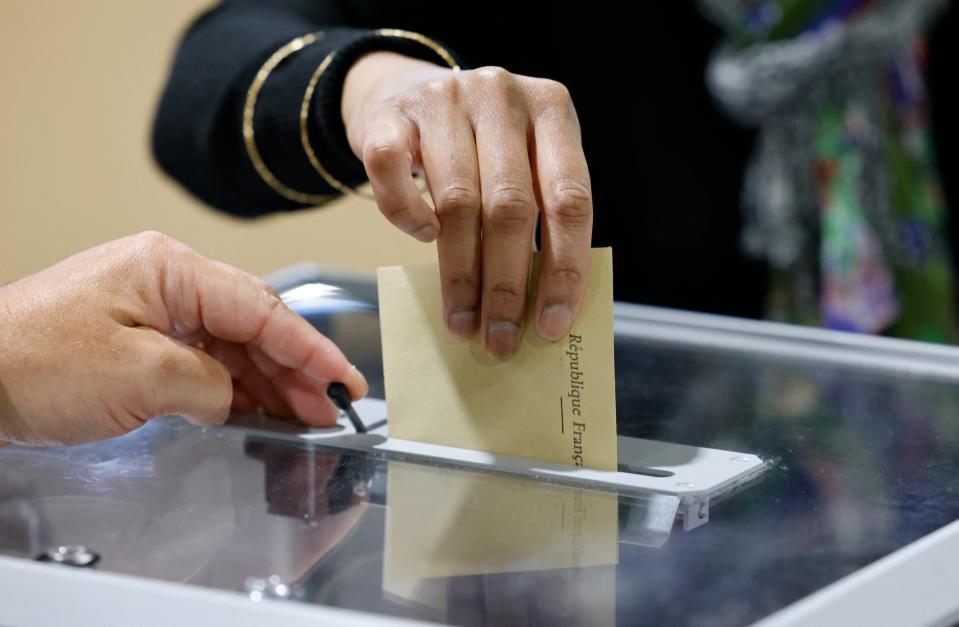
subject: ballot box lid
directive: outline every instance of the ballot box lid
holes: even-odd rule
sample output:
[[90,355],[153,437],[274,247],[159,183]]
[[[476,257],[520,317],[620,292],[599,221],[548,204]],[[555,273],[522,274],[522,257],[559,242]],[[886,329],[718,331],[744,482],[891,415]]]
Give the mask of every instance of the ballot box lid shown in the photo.
[[[174,417],[161,418],[122,438],[69,448],[0,448],[0,557],[0,577],[12,562],[48,569],[50,589],[38,591],[44,604],[56,606],[64,588],[52,582],[89,572],[177,585],[185,590],[234,595],[238,602],[358,611],[385,622],[406,620],[465,625],[503,624],[666,625],[821,624],[868,617],[919,624],[949,621],[959,603],[935,583],[955,580],[957,560],[940,559],[959,540],[959,440],[959,349],[617,303],[615,352],[618,430],[625,437],[742,452],[762,459],[765,472],[710,501],[708,523],[685,525],[681,497],[553,482],[449,464],[341,450],[295,436],[304,427],[267,420],[262,430],[236,424],[204,430]],[[383,397],[375,293],[369,282],[308,268],[284,275],[281,290],[322,283],[332,289],[298,290],[301,313],[343,348],[371,380],[371,396]],[[38,603],[26,593],[10,605]],[[106,590],[115,578],[90,580]],[[0,606],[0,622],[17,614]]]

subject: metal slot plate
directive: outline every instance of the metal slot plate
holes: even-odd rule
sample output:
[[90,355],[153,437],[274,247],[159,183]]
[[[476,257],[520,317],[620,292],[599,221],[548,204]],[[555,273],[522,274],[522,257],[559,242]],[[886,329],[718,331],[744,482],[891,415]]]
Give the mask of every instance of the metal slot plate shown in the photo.
[[[620,467],[630,468],[633,472],[605,471],[527,458],[502,455],[389,437],[385,401],[365,398],[354,405],[370,429],[366,434],[357,433],[344,416],[334,428],[299,431],[295,438],[318,445],[387,457],[434,463],[443,463],[487,471],[501,472],[555,482],[628,492],[657,493],[681,497],[688,504],[713,498],[730,491],[759,476],[764,471],[764,463],[758,456],[747,453],[669,443],[622,436],[618,438],[618,454]],[[263,428],[254,416],[232,420],[234,426]]]

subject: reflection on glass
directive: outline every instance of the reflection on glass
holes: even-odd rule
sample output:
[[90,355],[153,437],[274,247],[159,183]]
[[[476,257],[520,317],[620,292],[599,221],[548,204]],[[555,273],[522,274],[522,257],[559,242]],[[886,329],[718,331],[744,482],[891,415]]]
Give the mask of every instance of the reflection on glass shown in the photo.
[[246,443],[245,452],[252,457],[261,460],[265,468],[264,486],[269,513],[316,522],[330,515],[338,514],[351,506],[365,501],[374,471],[372,461],[362,457],[317,451],[313,449],[295,448],[283,443],[253,440]]
[[450,615],[451,607],[472,606],[473,616],[486,615],[488,623],[535,624],[544,619],[562,619],[569,624],[613,625],[615,602],[615,568],[609,567],[618,563],[618,496],[591,490],[551,486],[521,478],[426,467],[391,461],[389,470],[383,577],[384,596],[424,611],[434,619],[460,622]]
[[332,551],[343,544],[365,514],[372,466],[361,458],[313,450],[275,442],[251,440],[236,432],[195,429],[178,420],[158,420],[131,434],[110,441],[60,449],[5,448],[0,456],[0,553],[32,559],[52,545],[83,544],[100,555],[99,570],[240,590],[246,577],[276,575],[293,584]]
[[254,550],[234,554],[211,565],[210,570],[225,579],[240,572],[255,576],[278,575],[287,583],[295,584],[331,552],[344,543],[365,514],[373,468],[371,461],[359,457],[320,451],[312,448],[292,447],[285,443],[265,440],[249,440],[244,445],[245,454],[263,463],[262,489],[267,504],[266,511],[247,518],[249,524],[239,528],[232,539],[234,546],[255,546],[266,543],[270,550],[267,554]]
[[616,564],[618,560],[618,501],[615,495],[598,491],[551,486],[525,479],[447,469],[443,471],[392,461],[389,466],[388,507],[386,523],[386,572],[390,579],[416,579],[490,573],[513,572]]

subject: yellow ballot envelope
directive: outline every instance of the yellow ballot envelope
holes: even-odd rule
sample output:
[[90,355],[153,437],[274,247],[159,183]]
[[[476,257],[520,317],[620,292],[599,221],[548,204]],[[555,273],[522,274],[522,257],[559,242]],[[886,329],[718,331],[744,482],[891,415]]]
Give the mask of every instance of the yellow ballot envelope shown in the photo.
[[[617,467],[617,453],[613,340],[612,249],[593,249],[583,306],[569,334],[555,343],[541,339],[534,329],[531,305],[526,326],[516,354],[503,362],[487,355],[478,338],[466,341],[447,331],[443,319],[438,263],[378,269],[378,278],[383,359],[390,437],[614,471]],[[539,255],[534,253],[531,272],[529,303],[535,303]]]

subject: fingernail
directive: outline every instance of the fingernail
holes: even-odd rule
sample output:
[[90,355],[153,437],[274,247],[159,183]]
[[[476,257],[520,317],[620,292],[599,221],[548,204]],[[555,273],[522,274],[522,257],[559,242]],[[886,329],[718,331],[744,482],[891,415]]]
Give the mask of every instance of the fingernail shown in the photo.
[[452,311],[448,317],[448,328],[454,334],[463,338],[468,338],[472,336],[475,331],[476,325],[476,315],[475,311],[470,310]]
[[549,340],[554,341],[558,340],[564,336],[572,325],[573,317],[572,308],[568,305],[560,304],[546,306],[541,313],[539,319],[539,332],[542,337]]
[[438,236],[438,231],[437,227],[431,224],[428,224],[413,232],[413,237],[422,242],[427,243],[434,241]]
[[353,400],[358,400],[364,396],[368,393],[369,386],[368,381],[363,373],[353,364],[351,364],[351,368],[358,377],[361,383],[361,389],[366,390],[361,397],[351,399]]
[[511,322],[502,321],[492,322],[487,323],[486,342],[486,350],[492,356],[499,359],[504,359],[510,357],[515,350],[519,337],[519,329],[517,325]]

